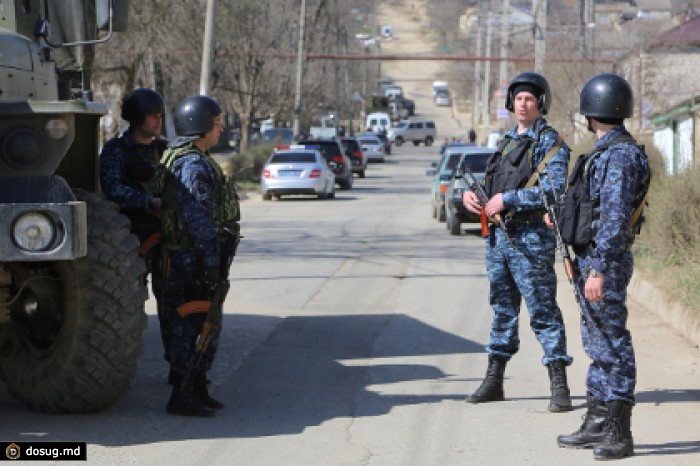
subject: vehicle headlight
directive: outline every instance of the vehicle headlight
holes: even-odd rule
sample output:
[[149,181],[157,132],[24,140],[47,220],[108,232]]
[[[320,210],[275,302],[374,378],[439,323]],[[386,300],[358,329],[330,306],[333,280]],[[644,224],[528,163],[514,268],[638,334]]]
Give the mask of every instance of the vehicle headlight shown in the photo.
[[2,145],[2,151],[4,155],[5,161],[13,167],[22,170],[31,169],[37,166],[44,160],[45,154],[45,143],[41,135],[33,128],[16,128],[8,133],[3,140]]
[[20,215],[15,221],[12,230],[14,242],[18,247],[27,251],[42,251],[48,249],[54,242],[56,235],[56,226],[51,218],[46,214],[35,212]]
[[47,120],[45,128],[45,132],[48,137],[52,139],[61,139],[67,135],[70,129],[68,124],[65,120],[58,118]]

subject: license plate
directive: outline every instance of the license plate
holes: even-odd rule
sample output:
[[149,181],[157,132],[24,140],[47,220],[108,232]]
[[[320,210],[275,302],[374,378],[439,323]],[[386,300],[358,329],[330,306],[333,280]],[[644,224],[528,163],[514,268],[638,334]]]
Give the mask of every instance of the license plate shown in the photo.
[[297,177],[301,175],[302,171],[303,170],[280,170],[279,173],[280,176],[288,176],[290,177],[295,176]]

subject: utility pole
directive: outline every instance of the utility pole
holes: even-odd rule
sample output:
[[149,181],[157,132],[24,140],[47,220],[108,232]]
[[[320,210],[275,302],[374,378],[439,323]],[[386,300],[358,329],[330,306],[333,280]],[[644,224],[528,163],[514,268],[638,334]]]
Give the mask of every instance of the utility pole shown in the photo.
[[200,81],[200,95],[208,95],[210,90],[211,67],[214,35],[214,21],[216,5],[215,0],[207,0],[207,5],[205,21],[205,26],[203,50],[201,74]]
[[544,73],[544,69],[546,52],[546,44],[547,16],[548,0],[533,0],[533,10],[532,14],[535,21],[534,40],[535,38],[535,72],[542,74]]
[[501,27],[501,33],[500,56],[501,57],[499,73],[499,85],[508,80],[508,73],[507,69],[508,59],[508,34],[510,10],[510,0],[503,0],[503,9]]
[[593,61],[595,60],[595,26],[596,22],[595,11],[595,0],[587,0],[588,6],[588,20],[586,26],[586,57]]
[[305,36],[305,22],[306,0],[301,0],[301,9],[299,25],[299,36],[297,58],[297,65],[296,88],[293,115],[293,133],[295,137],[299,135],[300,131],[300,112],[302,88],[303,66],[304,34]]
[[[481,94],[481,61],[477,60],[474,64],[474,92],[472,106],[472,128],[476,128],[477,124],[481,122],[480,116]],[[483,17],[482,5],[480,2],[479,6],[477,31],[476,34],[476,56],[481,58],[482,54]]]
[[[491,61],[486,61],[485,66],[483,87],[484,89],[482,97],[483,99],[483,105],[482,109],[483,113],[483,119],[484,125],[488,127],[490,124],[490,108],[489,104],[490,88]],[[487,17],[487,24],[486,47],[485,55],[491,57],[491,47],[493,16],[490,7],[490,1],[489,3],[489,9]]]

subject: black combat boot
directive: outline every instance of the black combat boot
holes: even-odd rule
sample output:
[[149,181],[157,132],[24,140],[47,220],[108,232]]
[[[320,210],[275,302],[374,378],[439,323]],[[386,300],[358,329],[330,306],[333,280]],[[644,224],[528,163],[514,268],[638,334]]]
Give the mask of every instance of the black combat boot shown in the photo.
[[211,417],[215,416],[215,411],[211,410],[204,406],[202,402],[193,394],[191,390],[181,390],[182,377],[175,374],[172,394],[167,404],[166,411],[170,414],[183,416],[200,417]]
[[480,403],[494,401],[504,401],[503,381],[505,368],[507,361],[504,357],[495,356],[489,356],[489,362],[485,378],[479,388],[471,395],[467,396],[466,401],[470,403]]
[[174,384],[177,377],[176,373],[173,371],[172,366],[169,371],[168,378],[167,384],[172,385]]
[[547,366],[550,380],[551,397],[548,409],[551,412],[567,412],[572,410],[572,406],[570,397],[570,393],[567,382],[566,371],[566,366],[564,362],[560,361],[554,361]]
[[209,395],[207,386],[209,382],[206,377],[206,372],[198,372],[193,379],[193,385],[192,392],[205,407],[212,409],[224,409],[224,404],[213,398]]
[[631,430],[631,415],[632,407],[631,403],[621,400],[616,400],[611,402],[607,403],[608,413],[608,417],[604,429],[605,436],[601,442],[594,448],[594,458],[597,460],[608,460],[619,459],[633,455],[633,440]]
[[607,408],[604,402],[596,399],[589,393],[587,395],[587,411],[584,416],[583,423],[579,429],[570,435],[558,435],[557,442],[559,447],[572,448],[590,448],[599,444],[605,436],[604,427],[608,412]]

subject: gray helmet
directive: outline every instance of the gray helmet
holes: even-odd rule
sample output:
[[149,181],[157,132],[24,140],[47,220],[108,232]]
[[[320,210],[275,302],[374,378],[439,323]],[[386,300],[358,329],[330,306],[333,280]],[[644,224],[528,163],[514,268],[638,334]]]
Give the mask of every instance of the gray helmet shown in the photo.
[[580,95],[580,113],[587,117],[613,119],[623,119],[632,116],[633,110],[633,98],[632,91],[627,81],[620,76],[612,73],[604,73],[592,77],[584,86]]
[[121,111],[121,117],[132,125],[138,126],[144,122],[147,115],[159,113],[164,114],[165,112],[163,99],[159,93],[151,89],[144,88],[140,88],[132,91],[124,98]]
[[551,102],[551,96],[550,87],[548,81],[540,74],[532,72],[523,72],[515,77],[511,82],[508,88],[506,99],[506,109],[512,112],[514,111],[515,92],[517,88],[522,87],[528,90],[532,89],[537,99],[537,103],[538,109],[543,115],[547,115]]
[[178,136],[200,136],[210,131],[214,128],[214,119],[222,113],[222,109],[216,101],[208,96],[200,95],[195,95],[186,98],[176,108],[174,114],[174,122],[175,130]]

